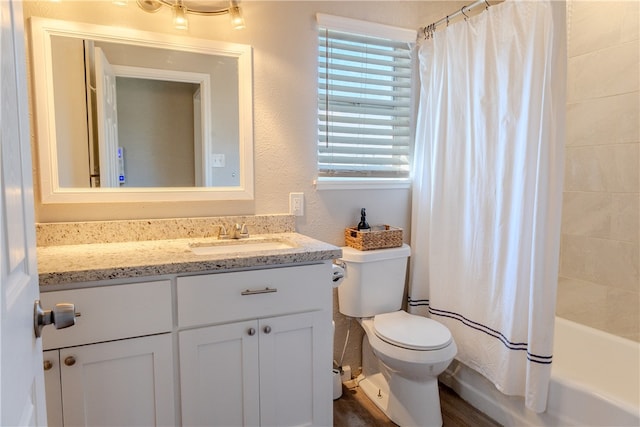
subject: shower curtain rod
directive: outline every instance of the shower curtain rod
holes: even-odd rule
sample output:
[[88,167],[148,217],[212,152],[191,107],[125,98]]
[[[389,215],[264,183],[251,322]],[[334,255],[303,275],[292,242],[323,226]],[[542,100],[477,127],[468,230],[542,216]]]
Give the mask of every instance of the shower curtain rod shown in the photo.
[[468,17],[465,12],[470,12],[475,8],[480,5],[484,5],[487,9],[492,5],[486,0],[477,0],[472,3],[468,5],[464,6],[459,10],[425,27],[421,28],[421,30],[427,38],[435,33],[436,27],[444,23],[448,25],[450,20],[461,15]]

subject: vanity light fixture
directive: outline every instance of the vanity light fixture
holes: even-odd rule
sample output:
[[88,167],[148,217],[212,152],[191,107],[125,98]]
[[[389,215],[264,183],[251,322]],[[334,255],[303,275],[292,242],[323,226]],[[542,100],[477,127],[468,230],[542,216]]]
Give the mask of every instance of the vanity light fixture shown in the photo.
[[245,22],[242,16],[241,10],[239,6],[237,4],[235,5],[231,4],[229,11],[233,28],[237,30],[244,29],[245,27]]
[[136,0],[137,5],[145,11],[151,13],[156,12],[163,6],[170,7],[173,11],[173,22],[176,29],[187,30],[188,26],[187,14],[191,14],[207,16],[214,16],[228,14],[230,15],[233,28],[238,30],[245,28],[245,24],[239,4],[237,0],[230,0],[227,7],[221,7],[221,3],[224,4],[224,1],[181,0],[180,0]]
[[181,0],[178,0],[176,5],[173,7],[173,11],[174,15],[173,22],[176,29],[183,30],[188,30],[188,20],[186,14],[186,9]]

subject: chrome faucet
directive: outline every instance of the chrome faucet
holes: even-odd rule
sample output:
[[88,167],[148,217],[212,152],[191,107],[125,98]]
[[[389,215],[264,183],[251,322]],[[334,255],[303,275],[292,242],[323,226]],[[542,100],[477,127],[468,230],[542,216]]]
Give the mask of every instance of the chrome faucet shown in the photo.
[[236,223],[233,230],[232,238],[237,239],[248,238],[249,234],[247,226],[243,223],[242,225]]
[[220,230],[218,238],[221,239],[240,239],[249,237],[249,233],[246,224],[241,224],[237,223],[232,227],[230,227],[230,233],[224,225],[220,225]]

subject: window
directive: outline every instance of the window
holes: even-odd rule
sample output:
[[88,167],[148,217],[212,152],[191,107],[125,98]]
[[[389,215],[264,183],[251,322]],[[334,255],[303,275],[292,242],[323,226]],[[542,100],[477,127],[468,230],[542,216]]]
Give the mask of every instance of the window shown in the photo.
[[410,154],[413,136],[412,123],[413,110],[412,85],[413,64],[410,53],[416,35],[415,31],[318,14],[319,29],[318,42],[318,171],[319,179],[331,177],[352,178],[408,178],[410,170]]

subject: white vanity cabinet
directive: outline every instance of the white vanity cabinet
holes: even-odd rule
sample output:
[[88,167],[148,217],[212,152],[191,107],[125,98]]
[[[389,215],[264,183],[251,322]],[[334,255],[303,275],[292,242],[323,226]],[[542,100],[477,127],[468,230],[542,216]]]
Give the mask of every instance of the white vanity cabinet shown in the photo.
[[184,277],[177,278],[182,425],[233,426],[324,426],[332,424],[331,365],[332,356],[330,264],[322,264]]
[[81,314],[74,327],[58,330],[50,326],[43,330],[45,381],[49,426],[136,425],[172,425],[176,424],[174,389],[174,369],[172,332],[173,327],[171,285],[170,280],[40,293],[43,308],[52,308],[56,303],[69,302],[76,304],[76,311]]
[[170,275],[165,280],[111,285],[106,281],[91,287],[41,293],[42,308],[50,309],[58,303],[73,303],[81,315],[73,327],[57,330],[50,325],[43,329],[47,412],[50,426],[92,426],[96,425],[143,426],[199,425],[214,426],[324,426],[332,425],[332,293],[330,260],[321,263],[194,275]]

